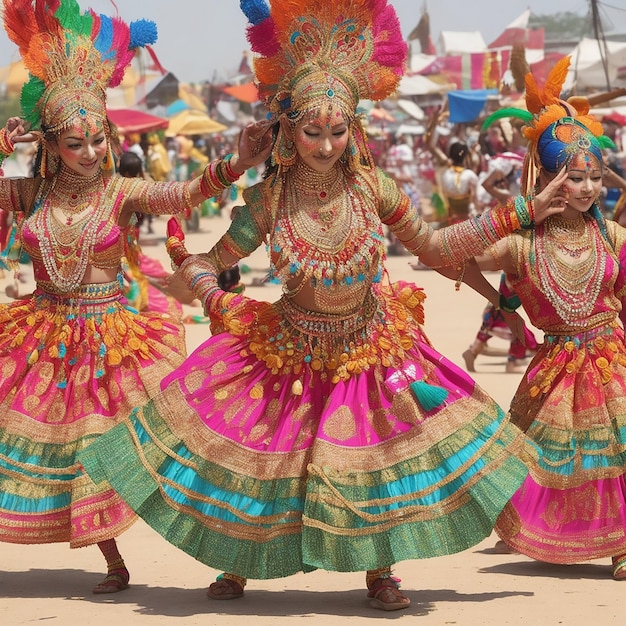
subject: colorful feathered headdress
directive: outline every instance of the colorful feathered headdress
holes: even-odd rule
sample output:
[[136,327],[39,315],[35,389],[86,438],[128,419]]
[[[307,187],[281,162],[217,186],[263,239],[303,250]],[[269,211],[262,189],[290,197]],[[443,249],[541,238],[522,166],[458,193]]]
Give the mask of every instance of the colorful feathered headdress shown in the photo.
[[286,112],[296,115],[305,107],[309,108],[322,98],[336,98],[345,114],[353,116],[360,99],[381,100],[389,96],[396,89],[403,72],[407,56],[407,46],[402,37],[399,22],[394,8],[383,0],[272,0],[241,0],[240,5],[250,24],[246,32],[253,52],[257,55],[253,63],[259,91],[268,109],[275,114]]
[[155,42],[157,37],[156,25],[152,21],[141,20],[128,25],[118,17],[101,16],[90,10],[82,13],[76,0],[3,0],[4,9],[3,16],[5,29],[9,37],[18,47],[24,63],[30,74],[29,80],[22,89],[21,102],[24,116],[34,129],[39,128],[48,133],[57,133],[69,127],[76,121],[76,117],[94,116],[104,122],[106,118],[106,88],[118,86],[138,47]]
[[613,143],[604,133],[602,124],[590,114],[590,104],[588,99],[583,97],[572,97],[566,100],[561,98],[562,89],[570,66],[571,58],[567,56],[559,60],[551,70],[543,87],[538,86],[531,72],[527,73],[525,79],[525,97],[527,109],[507,108],[497,111],[484,120],[483,129],[494,121],[506,117],[515,117],[526,121],[522,131],[529,142],[529,147],[524,168],[525,176],[522,182],[522,193],[529,193],[541,168],[555,173],[576,154],[582,150],[592,154],[601,166],[603,148],[615,147]]

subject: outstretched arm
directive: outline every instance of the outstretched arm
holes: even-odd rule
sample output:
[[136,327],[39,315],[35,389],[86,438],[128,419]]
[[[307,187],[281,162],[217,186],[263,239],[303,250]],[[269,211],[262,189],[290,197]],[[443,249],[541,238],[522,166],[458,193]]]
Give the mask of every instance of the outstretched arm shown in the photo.
[[[505,205],[489,210],[477,217],[434,231],[431,237],[418,248],[412,250],[424,264],[434,267],[450,265],[460,267],[466,259],[481,255],[485,250],[501,239],[521,228],[530,228],[544,221],[548,216],[560,213],[564,210],[567,200],[559,190],[569,175],[564,167],[534,199],[526,199],[521,196],[514,197]],[[404,239],[397,235],[401,241]]]
[[125,201],[119,220],[120,227],[127,225],[133,213],[171,215],[190,210],[205,200],[216,196],[238,179],[245,171],[264,162],[271,152],[272,144],[271,121],[261,121],[247,125],[240,134],[237,153],[227,158],[214,160],[205,167],[202,174],[190,181],[180,182],[154,182],[140,181],[135,184],[134,190]]

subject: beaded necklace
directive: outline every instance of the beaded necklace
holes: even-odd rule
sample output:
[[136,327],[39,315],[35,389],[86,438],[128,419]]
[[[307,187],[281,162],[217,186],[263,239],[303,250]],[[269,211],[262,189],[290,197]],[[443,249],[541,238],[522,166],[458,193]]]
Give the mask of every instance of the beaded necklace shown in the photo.
[[570,220],[557,216],[551,216],[534,235],[534,246],[537,278],[542,290],[563,321],[570,324],[579,323],[590,314],[594,307],[603,281],[606,264],[606,255],[602,253],[604,247],[601,234],[594,224],[582,216],[576,220]]
[[[91,258],[105,212],[108,210],[108,203],[102,201],[102,193],[104,189],[104,181],[101,174],[82,182],[81,193],[88,193],[87,199],[81,201],[86,205],[78,209],[77,220],[59,220],[56,203],[72,195],[67,191],[73,180],[73,176],[65,177],[67,170],[62,170],[50,187],[42,185],[35,203],[35,209],[31,229],[37,238],[41,251],[42,261],[51,281],[59,291],[67,293],[75,291],[82,282]],[[75,174],[79,179],[85,178]]]
[[69,226],[78,221],[85,219],[90,213],[94,199],[104,188],[103,178],[100,170],[92,176],[87,177],[81,175],[62,164],[60,172],[53,182],[49,192],[56,217],[62,216],[62,220]]
[[303,273],[301,281],[294,291],[284,290],[288,296],[293,296],[308,282],[314,287],[335,288],[340,285],[349,286],[366,281],[375,258],[382,258],[384,254],[384,236],[380,227],[374,226],[367,217],[367,205],[351,182],[338,167],[325,175],[318,174],[303,165],[299,165],[295,172],[288,172],[281,192],[276,199],[278,203],[276,227],[273,235],[272,250],[280,255],[274,266],[288,265],[290,277]]

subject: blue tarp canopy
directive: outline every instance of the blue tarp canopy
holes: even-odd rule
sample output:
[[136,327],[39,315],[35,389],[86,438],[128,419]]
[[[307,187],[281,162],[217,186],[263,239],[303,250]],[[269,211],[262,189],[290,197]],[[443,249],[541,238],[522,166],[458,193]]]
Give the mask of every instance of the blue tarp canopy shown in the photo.
[[449,122],[454,123],[465,123],[475,121],[483,109],[486,103],[488,96],[498,94],[498,89],[485,89],[481,90],[464,90],[448,91]]

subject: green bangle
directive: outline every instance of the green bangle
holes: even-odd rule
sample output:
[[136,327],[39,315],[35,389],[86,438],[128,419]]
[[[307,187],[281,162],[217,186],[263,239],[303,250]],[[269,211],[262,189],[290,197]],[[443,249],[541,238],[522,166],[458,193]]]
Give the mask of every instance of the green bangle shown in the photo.
[[499,309],[505,312],[510,313],[514,313],[519,306],[521,305],[521,301],[517,298],[513,299],[508,299],[502,294],[500,294],[499,299]]
[[534,227],[534,222],[532,212],[533,207],[532,203],[532,199],[529,195],[526,199],[524,196],[516,196],[514,202],[515,210],[522,229],[530,229]]

